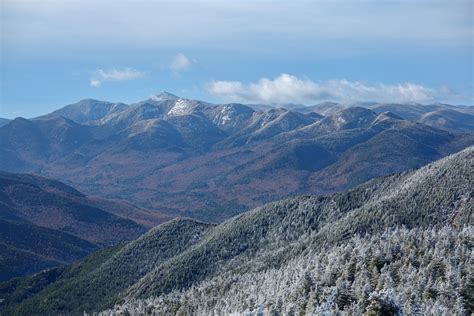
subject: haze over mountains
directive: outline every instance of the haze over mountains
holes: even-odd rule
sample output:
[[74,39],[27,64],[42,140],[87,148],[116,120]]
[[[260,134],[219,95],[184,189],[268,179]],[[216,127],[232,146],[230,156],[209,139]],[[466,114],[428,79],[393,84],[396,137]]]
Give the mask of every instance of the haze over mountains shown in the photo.
[[220,221],[246,210],[270,201],[298,194],[328,194],[349,188],[375,177],[418,167],[474,144],[474,112],[471,107],[445,105],[393,104],[365,104],[355,107],[329,103],[303,108],[292,106],[293,110],[236,104],[214,104],[181,98],[169,93],[162,93],[144,101],[129,105],[87,99],[34,119],[13,119],[0,128],[0,166],[5,171],[34,173],[63,181],[90,195],[127,200],[137,205],[171,216],[182,215],[209,221]]
[[473,306],[472,276],[469,271],[473,217],[474,149],[473,145],[465,150],[419,169],[373,180],[351,190],[325,197],[303,196],[271,203],[216,225],[187,219],[176,219],[161,225],[128,244],[100,251],[79,263],[63,268],[52,269],[27,278],[15,279],[0,285],[1,311],[5,314],[48,314],[96,312],[106,309],[101,315],[158,313],[167,314],[293,313],[309,315],[340,312],[371,315],[426,314],[438,315],[447,312],[468,315]]

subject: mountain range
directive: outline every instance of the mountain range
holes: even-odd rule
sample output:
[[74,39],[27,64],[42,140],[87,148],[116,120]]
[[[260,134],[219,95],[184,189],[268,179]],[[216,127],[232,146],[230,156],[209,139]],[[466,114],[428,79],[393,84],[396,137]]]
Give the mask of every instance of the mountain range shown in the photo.
[[300,194],[329,194],[350,188],[373,178],[421,166],[474,144],[473,111],[470,107],[446,105],[392,104],[371,103],[351,105],[328,103],[306,107],[292,105],[287,108],[276,108],[262,105],[216,104],[182,98],[166,92],[137,103],[128,105],[87,99],[34,119],[17,118],[7,122],[0,128],[0,168],[5,171],[19,173],[33,173],[59,180],[89,195],[110,199],[121,199],[169,217],[185,216],[206,221],[218,222],[270,201]]
[[180,217],[158,226],[134,241],[102,250],[73,265],[48,270],[26,278],[18,278],[0,284],[1,314],[79,314],[103,311],[100,315],[123,314],[223,314],[239,313],[328,314],[340,313],[373,315],[426,314],[469,314],[473,309],[473,280],[470,266],[473,216],[474,145],[457,153],[417,169],[375,179],[347,191],[325,196],[300,196],[270,203],[229,219],[217,225]]

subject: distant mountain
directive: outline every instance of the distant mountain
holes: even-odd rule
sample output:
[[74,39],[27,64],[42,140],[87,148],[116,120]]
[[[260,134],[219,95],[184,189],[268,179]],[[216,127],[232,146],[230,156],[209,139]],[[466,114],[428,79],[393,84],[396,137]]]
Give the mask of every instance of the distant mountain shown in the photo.
[[9,123],[11,120],[4,118],[0,118],[0,127],[1,127]]
[[122,103],[114,103],[103,101],[96,100],[92,99],[85,99],[76,103],[68,105],[49,114],[35,118],[38,119],[48,119],[60,117],[64,117],[73,121],[77,123],[89,123],[94,121],[99,120],[106,116],[114,113],[119,112],[127,108],[127,105]]
[[444,109],[423,114],[418,121],[424,124],[438,128],[455,132],[474,132],[474,115],[469,114],[447,109]]
[[[172,216],[186,216],[208,221],[221,221],[241,212],[273,200],[300,194],[329,194],[349,188],[372,178],[421,166],[473,144],[472,116],[458,106],[384,105],[369,103],[351,107],[330,103],[318,105],[326,116],[313,112],[310,108],[292,110],[268,107],[261,109],[241,104],[214,104],[184,98],[165,92],[137,103],[111,110],[113,103],[104,103],[101,113],[83,124],[56,114],[33,120],[18,118],[0,128],[0,169],[12,172],[32,172],[71,183],[83,192],[109,198],[128,200],[139,206]],[[417,122],[407,119],[405,113],[418,113]],[[80,103],[65,108],[83,109]],[[396,112],[386,111],[388,106]]]
[[315,105],[305,106],[298,107],[296,110],[303,113],[307,113],[314,112],[326,116],[334,114],[351,106],[347,105],[333,102],[324,102]]
[[429,104],[425,105],[413,103],[403,104],[391,104],[375,103],[339,104],[337,103],[328,102],[310,106],[297,108],[296,110],[302,113],[316,112],[326,116],[331,115],[350,107],[363,107],[371,110],[377,113],[388,112],[392,113],[404,119],[422,123],[434,127],[454,132],[473,132],[474,118],[474,106],[457,106],[446,104]]
[[474,115],[474,108],[471,106],[459,106],[437,103],[439,104],[425,104],[427,105],[413,103],[411,104],[386,104],[374,103],[367,106],[368,108],[372,109],[377,112],[382,111],[389,111],[394,113],[406,119],[417,121],[424,115],[428,113],[445,110],[454,111],[466,114]]
[[148,228],[166,220],[168,218],[122,203],[91,198],[60,182],[32,175],[0,172],[0,245],[3,249],[0,259],[0,275],[2,280],[21,275],[30,274],[46,268],[72,262],[101,247],[112,245],[133,239],[145,232]]
[[93,136],[93,128],[88,126],[79,124],[61,116],[49,119],[35,120],[29,120],[22,118],[16,118],[6,125],[0,128],[0,159],[3,170],[16,172],[21,171],[37,172],[49,161],[62,157],[76,148],[90,141]]
[[0,284],[1,309],[3,314],[44,314],[96,312],[110,308],[102,314],[195,314],[268,313],[333,314],[339,312],[376,315],[466,313],[472,308],[471,284],[468,276],[473,219],[474,146],[417,170],[376,179],[348,191],[324,197],[302,196],[268,204],[228,220],[218,226],[185,219],[177,219],[159,226],[136,240],[125,245],[100,251],[79,263],[66,268],[53,269],[30,277],[13,280]]

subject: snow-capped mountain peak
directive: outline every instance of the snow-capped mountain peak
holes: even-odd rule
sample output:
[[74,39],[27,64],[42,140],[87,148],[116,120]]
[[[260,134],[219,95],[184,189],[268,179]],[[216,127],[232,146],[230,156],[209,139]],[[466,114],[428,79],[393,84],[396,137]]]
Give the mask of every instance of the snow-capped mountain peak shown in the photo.
[[154,101],[160,101],[175,100],[179,99],[179,97],[175,95],[165,91],[164,91],[159,94],[151,96],[151,98],[150,99]]

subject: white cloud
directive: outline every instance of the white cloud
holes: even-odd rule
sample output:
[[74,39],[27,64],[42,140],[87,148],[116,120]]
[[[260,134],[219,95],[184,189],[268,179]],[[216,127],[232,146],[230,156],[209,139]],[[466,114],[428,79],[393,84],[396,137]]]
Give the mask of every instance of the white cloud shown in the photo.
[[275,104],[294,103],[310,104],[315,102],[326,101],[352,102],[367,101],[390,102],[425,102],[432,101],[441,96],[443,92],[417,84],[411,83],[389,84],[376,83],[372,84],[342,79],[317,82],[308,79],[304,79],[288,74],[282,74],[273,79],[262,78],[256,82],[246,84],[239,81],[214,81],[210,83],[207,88],[209,93],[226,101]]
[[91,77],[90,81],[90,85],[93,87],[100,87],[101,83],[101,81],[97,79],[92,79]]
[[173,59],[169,66],[169,67],[173,72],[178,73],[186,70],[190,68],[194,62],[196,61],[189,58],[185,55],[181,53],[178,53]]
[[99,69],[91,76],[90,81],[90,85],[93,87],[100,87],[103,82],[112,81],[125,81],[132,80],[143,77],[144,73],[134,69],[130,68],[125,68],[123,69],[113,69],[107,70]]

